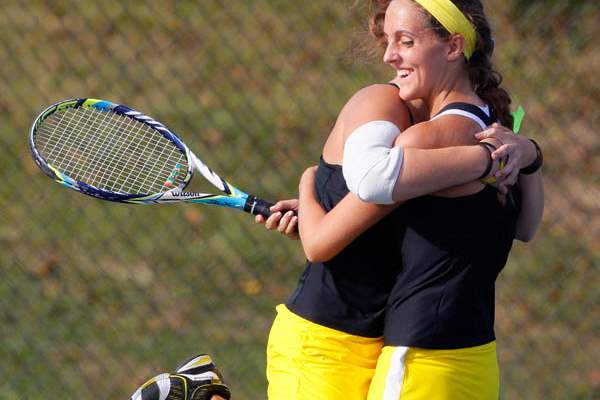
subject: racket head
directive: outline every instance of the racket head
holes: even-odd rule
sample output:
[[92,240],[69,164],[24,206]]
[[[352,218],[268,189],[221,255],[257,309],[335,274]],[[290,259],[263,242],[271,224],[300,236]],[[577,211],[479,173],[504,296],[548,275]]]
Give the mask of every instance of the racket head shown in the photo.
[[127,106],[100,99],[82,98],[60,101],[46,108],[35,120],[30,130],[29,147],[35,162],[47,176],[67,187],[97,198],[119,202],[150,203],[168,193],[179,193],[190,183],[193,173],[190,150],[176,135],[161,123]]

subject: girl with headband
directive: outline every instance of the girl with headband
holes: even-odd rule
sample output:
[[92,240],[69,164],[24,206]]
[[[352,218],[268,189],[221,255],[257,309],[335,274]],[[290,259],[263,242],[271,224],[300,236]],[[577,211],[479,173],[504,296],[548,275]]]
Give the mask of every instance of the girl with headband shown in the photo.
[[[452,385],[463,387],[465,383],[444,378],[463,371],[447,361],[457,357],[463,364],[489,367],[495,365],[495,348],[489,324],[489,296],[497,270],[504,264],[513,235],[517,211],[510,200],[502,207],[496,199],[496,191],[482,185],[476,178],[489,175],[490,150],[485,146],[468,146],[429,150],[418,149],[475,143],[473,133],[482,129],[475,119],[487,126],[494,118],[485,111],[494,110],[506,124],[510,122],[507,102],[479,98],[465,78],[464,56],[479,57],[475,46],[472,52],[461,33],[443,40],[411,0],[394,0],[385,21],[395,29],[386,31],[389,43],[385,60],[398,71],[393,83],[400,85],[400,100],[392,86],[378,85],[362,90],[345,106],[325,146],[316,178],[311,168],[301,180],[299,217],[302,243],[310,261],[299,286],[285,306],[280,306],[269,340],[268,359],[269,399],[365,399],[382,343],[380,335],[385,332],[385,344],[370,393],[371,398],[400,398],[470,398],[457,395]],[[516,171],[532,162],[536,156],[534,145],[497,128],[487,135],[500,137],[505,143],[494,155],[512,153],[504,172]],[[474,289],[487,303],[481,305],[476,295],[474,308],[482,311],[466,326],[452,316],[472,312],[459,308],[462,299],[453,290],[464,282],[451,280],[455,274],[471,282],[475,266],[488,272]],[[463,265],[452,257],[452,241],[459,237],[466,253],[471,246],[464,240],[466,233],[491,234],[489,243],[467,236],[489,260],[479,258],[476,265]],[[374,224],[396,207],[362,203],[356,195],[370,201],[399,201],[450,187],[440,193],[410,202],[379,223]],[[406,389],[434,386],[420,379],[448,388],[447,392],[425,393],[416,397]],[[422,269],[430,267],[429,248],[437,249],[442,265],[429,276]],[[398,136],[399,130],[408,128],[412,114],[418,122],[454,103],[434,120],[411,128]],[[440,250],[430,243],[428,230],[420,242],[419,230],[439,228]],[[486,368],[474,380],[482,379],[494,392],[494,368]],[[279,222],[282,231],[293,225],[294,219],[287,216]],[[487,394],[467,385],[467,394],[476,393],[473,398],[486,398]],[[523,226],[523,234],[536,230],[534,218]],[[485,213],[476,215],[479,226],[469,219],[468,208]],[[455,321],[460,338],[448,329]],[[413,350],[417,345],[427,348],[423,354]],[[441,302],[445,287],[453,291]],[[343,152],[344,180],[340,178],[342,157]],[[524,193],[525,204],[535,204]],[[320,203],[315,200],[315,179]],[[346,182],[355,195],[347,195]],[[406,376],[413,379],[400,388]],[[502,98],[502,91],[497,87],[496,97]],[[451,275],[444,275],[442,268],[446,266]],[[427,370],[428,360],[432,360],[434,367]],[[396,137],[399,147],[390,148]],[[465,227],[449,226],[457,221]],[[417,373],[396,374],[398,370]],[[391,12],[404,14],[404,20]],[[280,203],[283,209],[293,203]],[[410,100],[409,109],[402,100]],[[491,146],[501,146],[491,139]]]
[[[401,242],[403,266],[388,300],[384,332],[384,346],[369,393],[368,399],[471,399],[499,399],[499,377],[494,330],[495,280],[505,264],[514,238],[529,241],[540,222],[543,210],[543,190],[541,174],[541,152],[533,141],[538,157],[518,174],[519,186],[510,191],[507,201],[499,202],[489,186],[474,182],[407,202],[401,208],[406,230]],[[405,100],[422,99],[430,111],[431,119],[415,126],[398,136],[396,145],[405,146],[431,140],[418,137],[424,135],[450,135],[464,127],[475,133],[496,122],[512,127],[509,94],[500,87],[501,78],[492,69],[490,60],[495,43],[480,0],[393,0],[382,4],[385,14],[381,32],[385,47],[384,61],[395,69],[400,79],[400,96]],[[364,196],[374,200],[398,199],[394,192],[382,185]]]

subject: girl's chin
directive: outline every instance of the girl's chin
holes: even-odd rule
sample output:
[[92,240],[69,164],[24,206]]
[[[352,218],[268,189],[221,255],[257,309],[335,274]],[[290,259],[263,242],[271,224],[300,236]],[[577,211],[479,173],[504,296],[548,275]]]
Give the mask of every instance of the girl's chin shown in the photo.
[[413,91],[408,88],[404,88],[400,85],[399,96],[402,100],[407,101],[418,99],[419,97],[416,92]]

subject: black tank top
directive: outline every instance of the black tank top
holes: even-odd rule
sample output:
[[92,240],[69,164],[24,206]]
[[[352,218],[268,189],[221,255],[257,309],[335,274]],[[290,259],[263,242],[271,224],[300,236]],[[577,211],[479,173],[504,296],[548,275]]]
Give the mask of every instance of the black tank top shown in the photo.
[[[364,337],[379,337],[383,335],[384,314],[388,297],[399,270],[398,239],[399,235],[396,214],[396,210],[361,235],[331,260],[324,262],[308,263],[296,289],[285,305],[296,314],[317,324]],[[342,166],[329,164],[321,159],[316,175],[316,191],[319,202],[326,211],[330,210],[349,192],[342,174]]]
[[[505,264],[514,238],[519,208],[518,191],[513,190],[506,205],[501,205],[497,198],[497,189],[486,185],[479,193],[455,198],[447,198],[429,195],[408,201],[397,210],[406,226],[401,245],[402,270],[391,292],[386,316],[384,336],[386,345],[418,347],[436,349],[450,349],[477,346],[494,340],[495,280]],[[476,114],[488,125],[496,120],[477,107],[471,105],[453,104],[443,110],[454,108]]]

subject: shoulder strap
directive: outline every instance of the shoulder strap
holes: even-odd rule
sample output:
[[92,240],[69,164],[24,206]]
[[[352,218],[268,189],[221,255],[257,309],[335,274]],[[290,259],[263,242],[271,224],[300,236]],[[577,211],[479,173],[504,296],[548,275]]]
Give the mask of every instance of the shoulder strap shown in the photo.
[[462,103],[458,102],[449,104],[434,116],[431,120],[438,118],[445,115],[460,115],[471,119],[475,122],[479,124],[483,130],[497,120],[488,106],[483,108],[469,103]]

